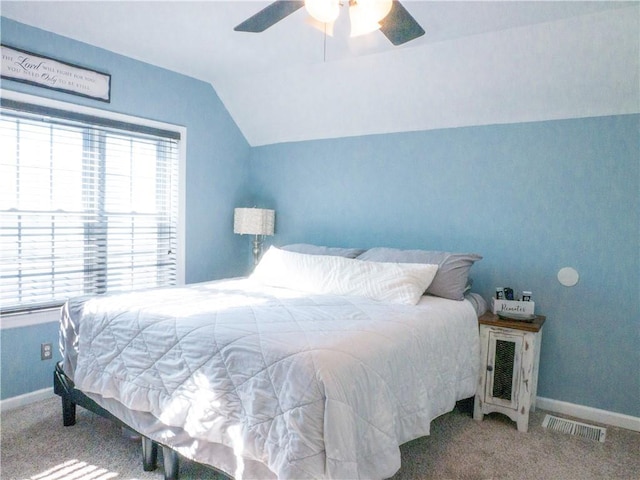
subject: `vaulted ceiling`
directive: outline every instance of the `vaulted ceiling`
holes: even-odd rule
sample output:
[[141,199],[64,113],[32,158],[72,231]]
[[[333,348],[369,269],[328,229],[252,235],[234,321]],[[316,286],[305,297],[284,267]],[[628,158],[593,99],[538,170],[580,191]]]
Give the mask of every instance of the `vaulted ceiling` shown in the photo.
[[235,32],[233,27],[271,3],[267,1],[21,1],[2,1],[3,16],[211,83],[251,145],[357,135],[640,112],[640,2],[520,1],[405,1],[401,2],[427,33],[403,46],[393,46],[380,31],[353,39],[348,37],[348,14],[344,5],[332,38],[309,24],[304,7],[260,34]]

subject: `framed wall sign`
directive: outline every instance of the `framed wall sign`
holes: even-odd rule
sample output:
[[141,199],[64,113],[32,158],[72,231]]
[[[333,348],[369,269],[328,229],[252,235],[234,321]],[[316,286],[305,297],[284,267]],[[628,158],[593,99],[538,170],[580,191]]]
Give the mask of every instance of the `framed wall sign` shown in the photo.
[[106,102],[110,102],[110,87],[111,75],[85,68],[1,44],[1,77],[20,82],[87,97]]

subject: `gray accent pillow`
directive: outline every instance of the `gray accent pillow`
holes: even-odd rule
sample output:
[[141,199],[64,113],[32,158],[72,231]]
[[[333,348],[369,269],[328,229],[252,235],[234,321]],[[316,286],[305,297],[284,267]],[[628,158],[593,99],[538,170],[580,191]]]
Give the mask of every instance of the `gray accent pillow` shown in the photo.
[[344,257],[353,259],[357,257],[365,251],[364,249],[318,246],[310,244],[298,243],[300,244],[292,244],[279,247],[280,249],[292,252],[313,255],[323,255]]
[[425,293],[453,300],[463,300],[468,281],[469,270],[475,262],[484,258],[478,254],[466,253],[456,253],[440,251],[412,250],[404,250],[380,247],[370,249],[356,258],[360,260],[382,262],[438,264],[438,270],[434,279]]

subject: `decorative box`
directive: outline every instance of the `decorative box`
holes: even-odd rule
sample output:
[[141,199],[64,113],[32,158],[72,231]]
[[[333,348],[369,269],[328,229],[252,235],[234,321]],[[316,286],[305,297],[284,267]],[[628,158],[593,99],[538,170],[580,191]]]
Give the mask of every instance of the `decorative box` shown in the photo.
[[531,301],[522,301],[504,300],[500,299],[492,298],[492,310],[494,314],[501,312],[505,313],[526,314],[534,314],[535,306],[535,302]]

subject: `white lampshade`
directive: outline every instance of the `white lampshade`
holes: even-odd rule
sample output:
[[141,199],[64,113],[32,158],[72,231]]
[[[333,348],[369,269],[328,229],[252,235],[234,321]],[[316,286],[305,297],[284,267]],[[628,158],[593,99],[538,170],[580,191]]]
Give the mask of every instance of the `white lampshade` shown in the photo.
[[274,234],[275,214],[275,210],[256,208],[234,208],[234,233],[239,234],[265,235],[270,236]]

